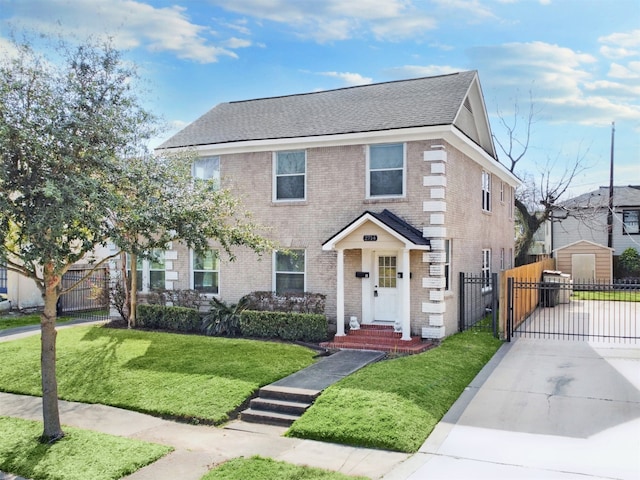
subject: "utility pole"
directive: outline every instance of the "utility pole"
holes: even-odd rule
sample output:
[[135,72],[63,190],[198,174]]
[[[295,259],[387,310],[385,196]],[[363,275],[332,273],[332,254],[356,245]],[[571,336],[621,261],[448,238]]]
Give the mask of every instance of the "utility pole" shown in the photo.
[[614,142],[615,126],[615,122],[612,122],[611,133],[611,141],[610,164],[610,173],[609,192],[608,213],[607,218],[608,240],[608,247],[613,249],[613,209],[614,205],[613,201],[614,191]]

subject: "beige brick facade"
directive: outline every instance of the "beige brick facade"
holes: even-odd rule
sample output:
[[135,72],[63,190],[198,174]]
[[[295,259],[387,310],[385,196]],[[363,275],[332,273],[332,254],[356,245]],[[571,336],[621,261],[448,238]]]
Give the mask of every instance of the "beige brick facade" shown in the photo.
[[[503,202],[500,197],[502,178],[493,171],[491,177],[492,207],[490,213],[482,210],[481,178],[483,169],[479,164],[442,139],[406,141],[406,195],[402,198],[366,199],[367,144],[306,148],[306,199],[302,201],[273,202],[273,151],[220,155],[221,183],[241,199],[244,208],[251,212],[256,222],[268,228],[264,235],[286,248],[304,249],[306,253],[306,291],[327,295],[326,312],[331,323],[336,323],[336,251],[323,251],[322,244],[367,211],[378,212],[387,209],[421,231],[432,241],[431,252],[414,251],[410,252],[410,304],[411,334],[420,336],[426,326],[444,336],[457,331],[458,305],[458,275],[460,271],[479,273],[482,267],[482,249],[490,249],[492,253],[491,271],[500,271],[501,249],[507,257],[513,250],[512,188],[505,182]],[[224,301],[235,302],[242,296],[253,291],[274,289],[274,266],[271,254],[260,257],[245,248],[235,249],[236,260],[232,262],[222,254],[219,275],[219,295]],[[369,294],[355,273],[363,269],[363,256],[368,251],[357,248],[344,250],[344,310],[345,322],[353,315],[362,321],[364,313],[363,306]],[[172,247],[176,258],[171,261],[173,279],[167,286],[184,289],[192,287],[190,254],[185,247],[176,243]],[[446,269],[445,240],[450,242],[452,256]],[[449,289],[444,288],[445,270],[449,273]]]

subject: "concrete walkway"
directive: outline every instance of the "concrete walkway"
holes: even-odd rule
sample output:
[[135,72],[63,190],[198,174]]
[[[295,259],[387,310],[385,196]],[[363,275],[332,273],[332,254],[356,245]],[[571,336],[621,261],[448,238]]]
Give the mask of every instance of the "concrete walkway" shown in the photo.
[[640,480],[640,345],[570,341],[519,339],[513,343],[504,345],[470,385],[434,430],[417,454],[385,476],[384,480],[461,479],[546,479],[569,480],[615,479]]

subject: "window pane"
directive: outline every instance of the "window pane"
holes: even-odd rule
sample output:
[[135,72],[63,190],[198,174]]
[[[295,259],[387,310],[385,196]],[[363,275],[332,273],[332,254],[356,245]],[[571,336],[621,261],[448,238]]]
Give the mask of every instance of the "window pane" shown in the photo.
[[402,195],[403,192],[402,188],[403,184],[403,170],[390,170],[386,171],[374,171],[370,172],[370,196],[391,195]]
[[213,251],[207,251],[205,254],[201,255],[194,253],[193,266],[193,270],[208,270],[212,271],[214,270],[218,270],[217,265],[217,254]]
[[154,250],[152,253],[152,257],[149,262],[151,270],[164,270],[165,268],[164,252],[160,250]]
[[292,250],[290,255],[278,252],[276,254],[276,272],[299,272],[304,273],[305,255],[304,250]]
[[304,293],[304,274],[280,273],[276,273],[276,293],[280,294],[287,293]]
[[370,145],[370,169],[373,170],[378,169],[399,168],[403,168],[403,144],[392,144],[388,145]]
[[154,290],[159,289],[165,289],[165,271],[149,271],[150,279],[150,289]]
[[203,293],[218,293],[218,272],[194,272],[194,289]]
[[277,152],[277,175],[286,174],[305,174],[305,151],[297,151],[295,152]]
[[304,199],[305,194],[304,191],[304,175],[296,175],[292,176],[277,177],[277,199]]
[[640,233],[640,211],[636,210],[628,210],[623,212],[623,216],[624,230],[627,233]]
[[195,160],[193,166],[193,177],[196,178],[205,180],[212,179],[219,179],[219,157],[215,156],[216,157],[206,157]]

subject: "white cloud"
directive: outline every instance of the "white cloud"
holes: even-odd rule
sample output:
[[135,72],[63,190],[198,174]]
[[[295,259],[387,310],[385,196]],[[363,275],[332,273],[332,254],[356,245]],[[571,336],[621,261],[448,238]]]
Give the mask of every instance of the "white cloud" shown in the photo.
[[224,42],[225,46],[231,49],[246,48],[252,46],[252,42],[249,40],[245,39],[241,39],[234,37],[232,37]]
[[270,21],[284,24],[291,28],[294,34],[302,38],[310,38],[321,43],[346,40],[355,37],[365,35],[370,32],[379,40],[394,40],[414,38],[427,30],[435,29],[435,22],[432,17],[422,13],[407,0],[334,0],[312,1],[270,0],[235,0],[231,2],[224,0],[212,0],[221,8],[256,19]]
[[208,37],[212,34],[208,27],[191,22],[187,15],[185,8],[177,6],[158,8],[133,0],[22,0],[13,7],[14,14],[10,22],[30,30],[57,35],[63,32],[81,38],[106,35],[112,36],[117,48],[130,48],[143,47],[155,52],[171,52],[179,58],[205,63],[215,62],[222,56],[236,57],[235,53],[228,49],[212,44]]
[[602,46],[600,49],[600,53],[607,58],[618,59],[637,55],[638,51],[625,48],[621,47],[618,48],[606,46]]
[[450,10],[456,10],[459,14],[464,15],[462,18],[466,18],[468,22],[473,23],[483,21],[496,19],[497,17],[490,8],[486,7],[486,1],[484,4],[478,0],[434,0],[433,3],[443,9]]
[[640,29],[629,32],[619,33],[614,33],[607,36],[603,36],[598,38],[599,42],[604,44],[627,48],[640,47]]
[[633,80],[640,81],[640,61],[628,62],[627,66],[622,65],[615,63],[611,64],[610,69],[608,75],[613,78]]
[[369,77],[365,77],[357,73],[345,72],[320,72],[320,75],[322,75],[342,79],[348,86],[363,85],[372,83],[373,79]]

